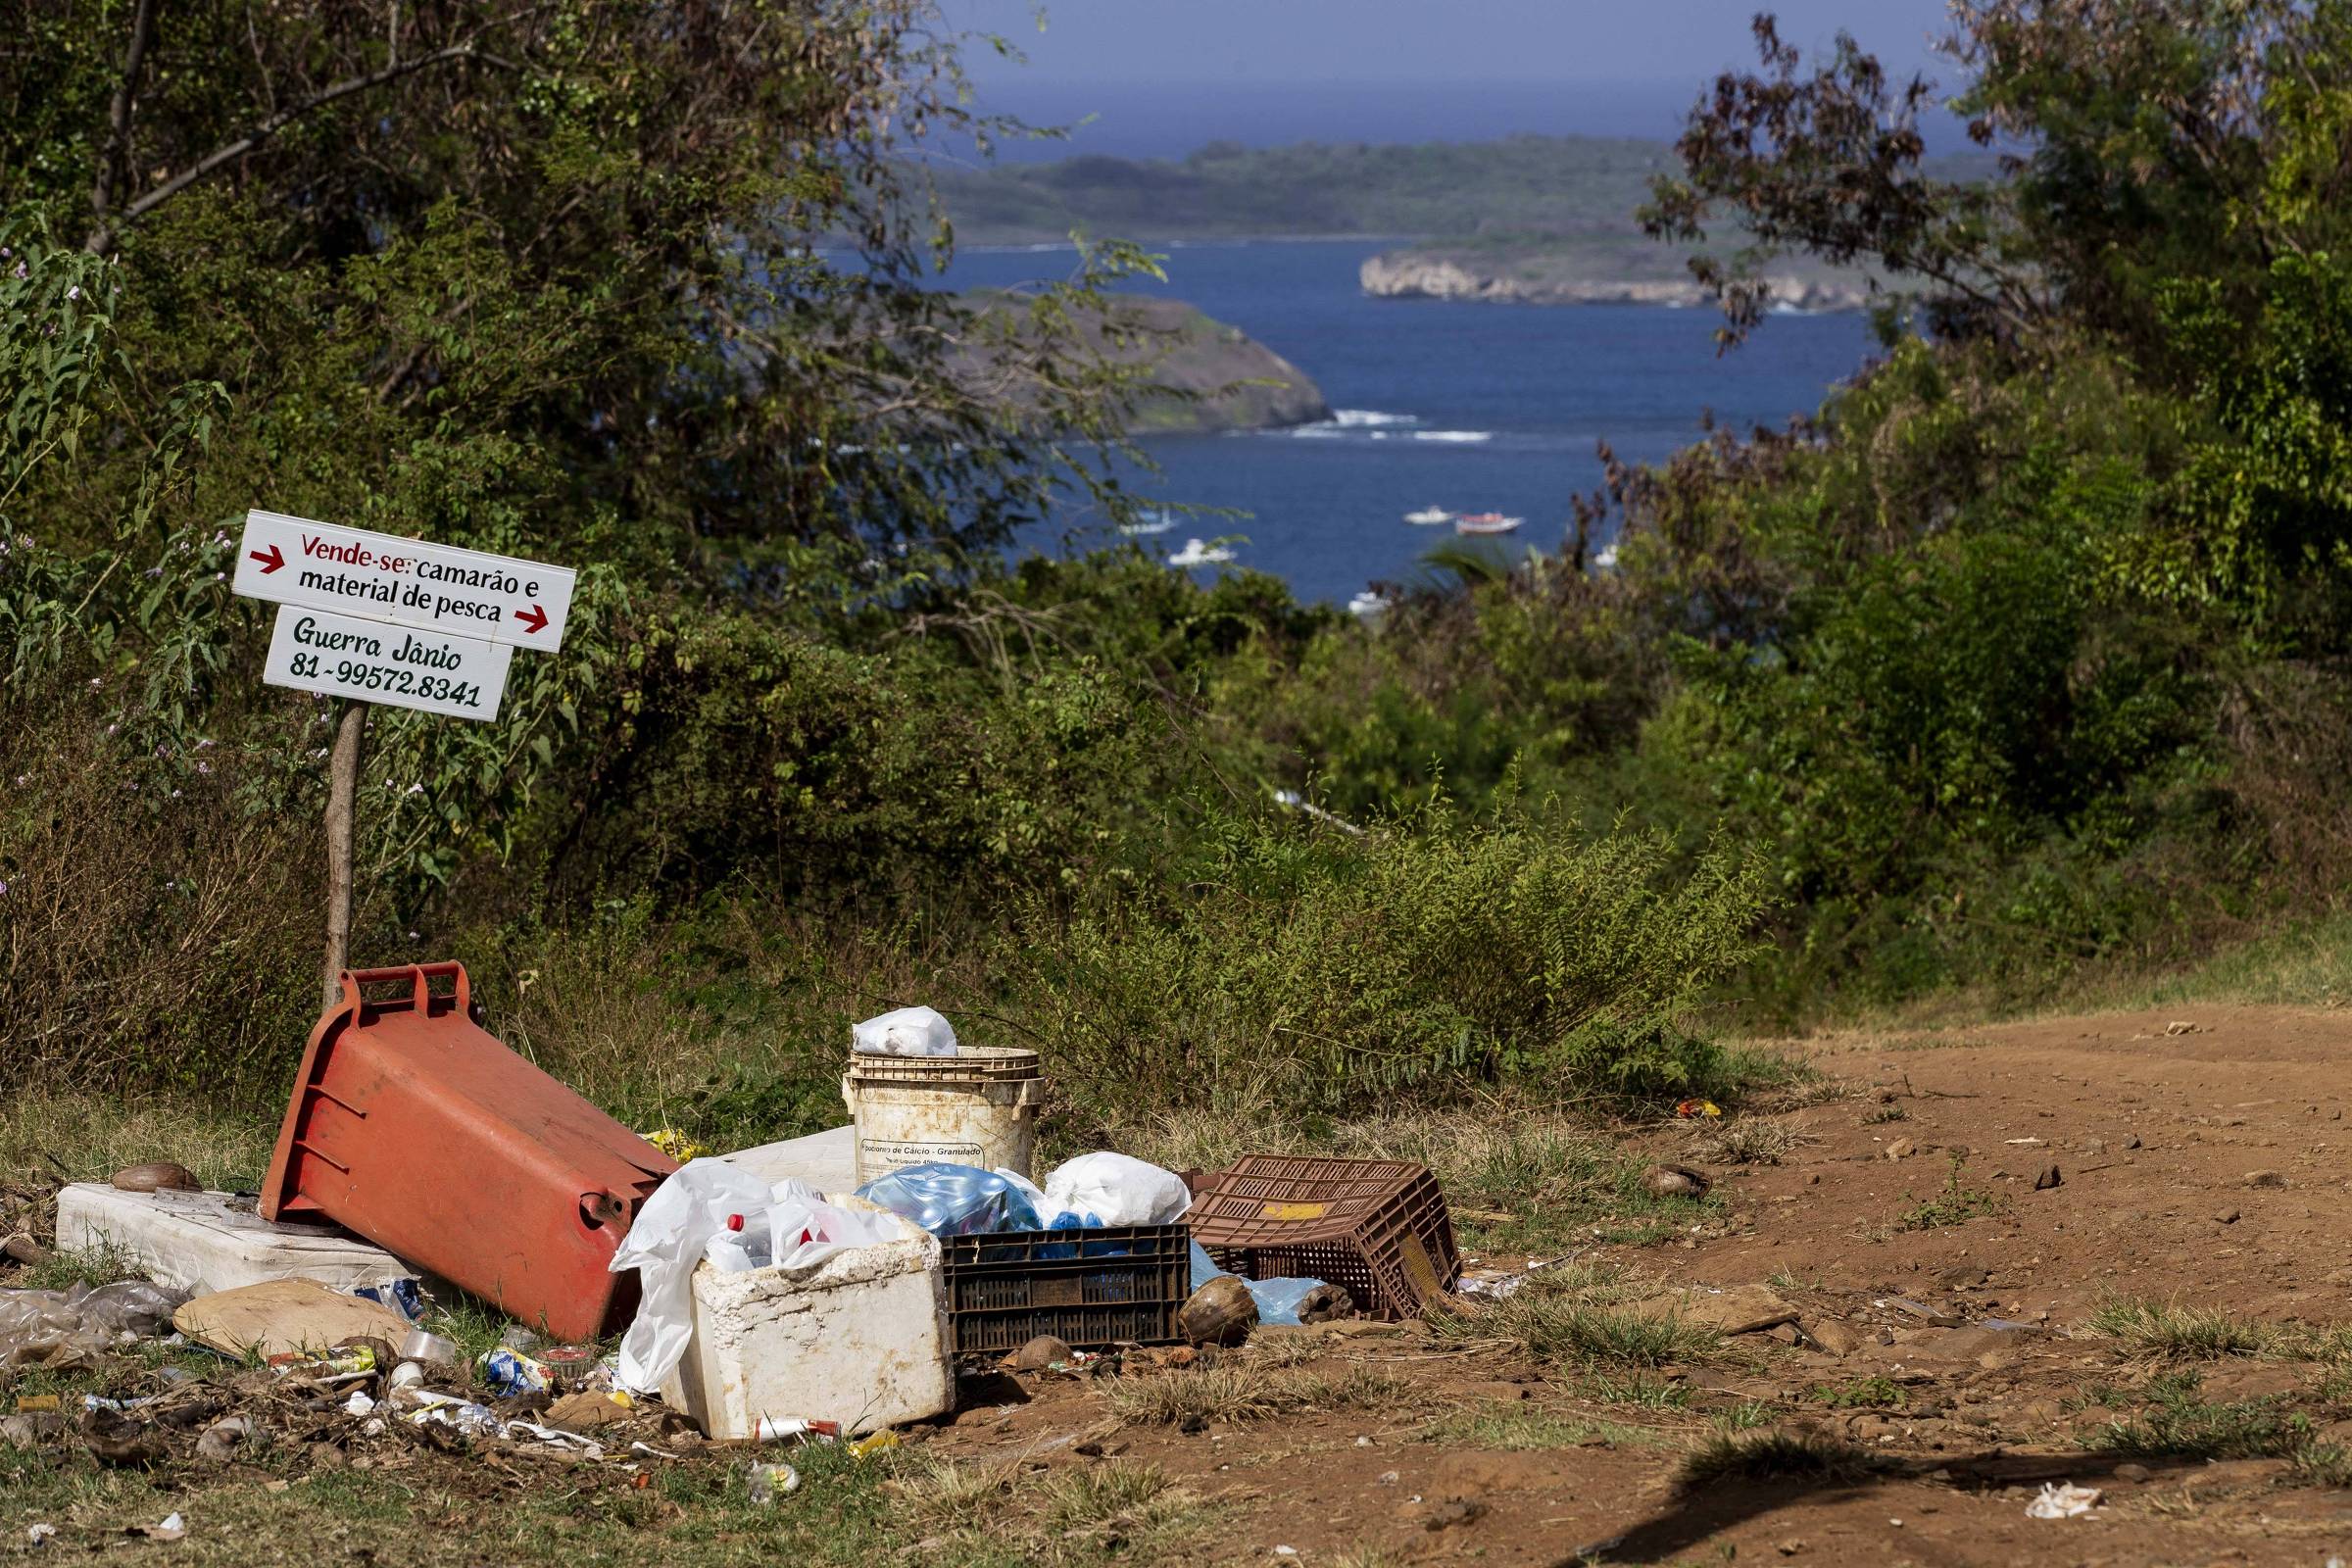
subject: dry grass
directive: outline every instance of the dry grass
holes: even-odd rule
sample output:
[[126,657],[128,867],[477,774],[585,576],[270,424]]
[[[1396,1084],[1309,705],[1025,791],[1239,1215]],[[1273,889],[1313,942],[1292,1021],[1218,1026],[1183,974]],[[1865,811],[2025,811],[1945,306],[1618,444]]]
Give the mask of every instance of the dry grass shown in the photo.
[[274,1115],[227,1111],[184,1097],[22,1088],[0,1099],[0,1170],[45,1170],[65,1180],[102,1180],[126,1165],[162,1160],[182,1163],[209,1187],[230,1190],[255,1188],[267,1170],[277,1127]]
[[1804,1141],[1798,1132],[1785,1123],[1755,1116],[1740,1116],[1698,1125],[1691,1134],[1689,1154],[1700,1163],[1725,1164],[1778,1164]]
[[2279,1332],[2259,1322],[2236,1318],[2219,1308],[2203,1308],[2120,1297],[2103,1304],[2087,1320],[2088,1327],[2117,1338],[2131,1353],[2170,1360],[2202,1360],[2260,1355],[2280,1345]]
[[1253,1365],[1228,1363],[1217,1367],[1116,1379],[1106,1386],[1105,1398],[1112,1413],[1128,1425],[1231,1424],[1315,1411],[1368,1410],[1392,1413],[1409,1410],[1425,1402],[1425,1395],[1406,1378],[1378,1367],[1356,1366],[1336,1374],[1292,1371],[1270,1372]]
[[913,1519],[926,1529],[950,1532],[981,1529],[992,1521],[1012,1495],[1014,1468],[1011,1464],[990,1465],[931,1460],[907,1478],[895,1484],[900,1498]]
[[1434,1333],[1458,1342],[1506,1347],[1553,1364],[1592,1371],[1630,1371],[1713,1359],[1721,1353],[1721,1340],[1712,1328],[1673,1315],[1656,1315],[1625,1307],[1625,1301],[1648,1294],[1646,1287],[1603,1265],[1571,1265],[1541,1274],[1507,1298],[1470,1309],[1431,1317]]

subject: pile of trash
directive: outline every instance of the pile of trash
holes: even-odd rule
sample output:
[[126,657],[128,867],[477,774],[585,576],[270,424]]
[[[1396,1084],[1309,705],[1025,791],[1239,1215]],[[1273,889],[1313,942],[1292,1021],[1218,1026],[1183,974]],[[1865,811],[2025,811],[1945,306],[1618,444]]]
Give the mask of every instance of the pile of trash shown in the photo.
[[[0,1418],[0,1444],[77,1443],[105,1463],[227,1462],[262,1436],[323,1466],[385,1461],[405,1446],[505,1450],[631,1469],[675,1458],[706,1442],[847,1441],[872,1452],[895,1428],[952,1412],[959,1365],[1096,1365],[1154,1346],[1235,1346],[1260,1327],[1414,1312],[1461,1272],[1442,1200],[1420,1166],[1250,1157],[1227,1172],[1179,1174],[1110,1150],[1082,1153],[1033,1181],[1035,1054],[966,1047],[931,1008],[905,1008],[856,1026],[845,1089],[853,1122],[823,1135],[683,1162],[600,1113],[482,1031],[456,964],[356,975],[314,1033],[268,1179],[258,1194],[205,1192],[179,1167],[144,1166],[20,1200],[9,1257],[31,1264],[59,1250],[137,1258],[146,1277],[63,1290],[0,1289],[0,1367],[101,1371],[104,1395],[25,1396]],[[464,1345],[448,1307],[466,1293],[517,1319],[495,1345]],[[410,1049],[425,1038],[440,1049],[393,1089],[363,1074],[370,1049]],[[415,1182],[413,1143],[428,1136],[436,1164],[484,1172],[477,1191]],[[798,1485],[789,1466],[760,1466],[771,1496]],[[365,987],[391,978],[407,996],[362,1002]],[[465,1223],[483,1202],[502,1206],[496,1228]]]

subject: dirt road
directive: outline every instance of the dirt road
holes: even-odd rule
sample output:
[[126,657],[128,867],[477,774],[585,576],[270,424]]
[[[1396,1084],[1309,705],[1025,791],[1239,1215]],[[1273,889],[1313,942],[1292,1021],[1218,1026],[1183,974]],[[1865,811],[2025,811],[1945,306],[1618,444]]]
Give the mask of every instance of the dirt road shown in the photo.
[[[928,1452],[1016,1474],[1108,1464],[1155,1464],[1217,1510],[1195,1554],[1217,1561],[1563,1563],[1572,1561],[1986,1564],[2325,1563],[2352,1556],[2352,1498],[2338,1447],[2352,1448],[2352,1358],[2322,1331],[2352,1319],[2346,1097],[2352,1015],[2204,1007],[1808,1043],[1844,1094],[1770,1116],[1800,1140],[1775,1164],[1712,1165],[1722,1208],[1676,1241],[1592,1253],[1660,1284],[1724,1288],[1786,1303],[1795,1322],[1723,1342],[1723,1353],[1629,1374],[1421,1331],[1266,1333],[1234,1362],[1271,1381],[1312,1379],[1299,1415],[1161,1425],[1121,1423],[1090,1380],[1027,1377],[929,1439]],[[2082,1518],[2028,1517],[2045,1481],[2098,1488],[2102,1500]],[[1694,1450],[1740,1444],[1714,1479],[1678,1482]],[[1691,1135],[1670,1128],[1642,1136],[1647,1152],[1688,1159]],[[2219,1310],[2131,1312],[2130,1301]],[[1770,1435],[1798,1457],[1756,1457]]]

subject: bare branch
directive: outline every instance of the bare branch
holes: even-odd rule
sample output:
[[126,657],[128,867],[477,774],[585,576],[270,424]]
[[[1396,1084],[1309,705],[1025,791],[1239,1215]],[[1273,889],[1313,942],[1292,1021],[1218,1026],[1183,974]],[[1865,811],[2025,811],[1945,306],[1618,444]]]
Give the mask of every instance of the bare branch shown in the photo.
[[153,27],[154,0],[138,0],[122,68],[112,101],[108,141],[98,161],[91,196],[93,230],[85,248],[93,252],[101,250],[100,237],[106,233],[116,186],[127,163],[136,89]]
[[110,249],[119,227],[135,220],[214,172],[256,151],[294,122],[333,103],[437,66],[456,63],[478,63],[508,70],[519,70],[514,64],[466,44],[443,49],[365,74],[340,80],[272,115],[244,135],[218,148],[124,208],[119,222],[101,225],[84,248],[98,254]]

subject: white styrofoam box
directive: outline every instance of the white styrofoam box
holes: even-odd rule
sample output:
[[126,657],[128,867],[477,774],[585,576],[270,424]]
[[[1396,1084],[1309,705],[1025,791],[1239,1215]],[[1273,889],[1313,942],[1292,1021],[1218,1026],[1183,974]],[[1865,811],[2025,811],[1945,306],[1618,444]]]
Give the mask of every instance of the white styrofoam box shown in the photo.
[[[722,1272],[703,1263],[693,1280],[693,1331],[680,1365],[662,1389],[663,1400],[693,1418],[712,1440],[750,1440],[761,1418],[834,1420],[849,1435],[941,1414],[952,1407],[954,1393],[941,1244],[936,1238],[895,1215],[901,1239],[843,1250],[808,1268]],[[856,1198],[833,1197],[834,1202],[871,1208]]]
[[419,1277],[416,1269],[332,1224],[277,1223],[261,1218],[249,1200],[219,1192],[122,1192],[103,1183],[74,1183],[60,1190],[56,1232],[61,1249],[84,1250],[105,1247],[135,1256],[149,1278],[160,1284],[200,1295],[270,1281],[303,1277],[348,1292]]
[[820,1192],[851,1191],[857,1188],[855,1127],[848,1125],[811,1135],[768,1144],[719,1156],[772,1185],[789,1178],[800,1179]]

